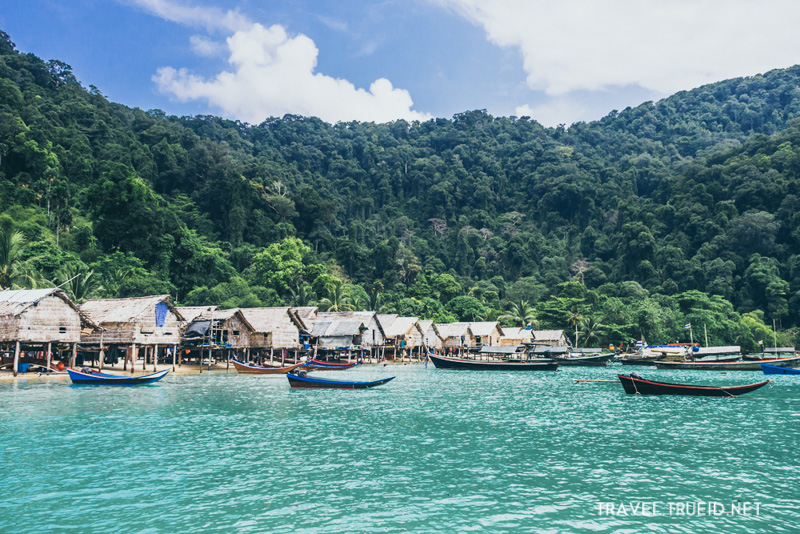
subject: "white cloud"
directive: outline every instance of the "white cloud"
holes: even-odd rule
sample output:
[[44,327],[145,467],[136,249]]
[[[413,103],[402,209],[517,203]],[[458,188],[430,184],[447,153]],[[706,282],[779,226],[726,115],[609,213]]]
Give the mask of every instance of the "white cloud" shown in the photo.
[[207,38],[207,37],[199,35],[194,35],[190,37],[190,43],[195,53],[201,56],[208,57],[215,57],[224,54],[227,48],[224,44]]
[[787,67],[800,62],[800,42],[797,38],[797,29],[800,25],[800,3],[787,0],[730,0],[722,2],[715,0],[564,0],[557,2],[546,0],[432,0],[453,10],[484,29],[490,42],[502,47],[516,47],[521,51],[529,88],[553,95],[563,95],[572,91],[586,90],[591,91],[636,85],[663,95],[732,77],[751,75],[775,68]]
[[[302,34],[290,36],[280,24],[267,27],[250,21],[237,12],[224,13],[216,9],[177,6],[164,0],[134,0],[140,6],[163,18],[192,26],[202,25],[209,29],[227,29],[234,33],[225,41],[230,68],[208,79],[195,75],[185,68],[161,67],[153,78],[160,90],[183,101],[204,100],[223,111],[226,116],[257,124],[270,116],[293,114],[318,117],[329,122],[357,120],[364,121],[386,122],[398,119],[427,120],[431,115],[412,110],[413,102],[408,91],[396,88],[385,78],[376,79],[367,90],[354,87],[352,83],[316,72],[318,49],[310,38]],[[203,56],[212,50],[212,41],[193,37],[193,48]]]

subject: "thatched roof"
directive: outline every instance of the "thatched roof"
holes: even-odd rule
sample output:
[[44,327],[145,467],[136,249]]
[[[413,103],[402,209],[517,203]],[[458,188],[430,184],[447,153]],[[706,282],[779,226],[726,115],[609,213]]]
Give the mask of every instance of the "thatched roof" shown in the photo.
[[503,330],[500,326],[498,322],[470,322],[469,324],[473,335],[478,336],[490,336],[496,328],[499,331],[500,335],[503,335]]
[[366,329],[363,322],[356,320],[351,320],[323,319],[314,321],[311,335],[315,337],[348,337],[360,335],[363,330]]
[[301,329],[303,325],[296,324],[296,315],[289,313],[290,307],[260,307],[258,308],[240,308],[238,309],[253,328],[255,332],[267,334],[272,332],[281,326],[285,327],[289,323]]
[[191,322],[205,312],[218,309],[218,306],[188,306],[186,307],[177,307],[178,311],[179,311],[186,322]]
[[533,337],[535,341],[543,342],[546,341],[559,341],[564,335],[564,330],[533,330]]
[[61,299],[81,317],[81,322],[86,325],[93,328],[99,328],[98,323],[94,321],[79,307],[72,301],[62,289],[58,288],[45,288],[43,289],[33,289],[29,290],[25,289],[0,291],[0,317],[16,317],[31,307],[36,305],[43,299],[51,295]]
[[428,329],[432,328],[437,336],[442,337],[436,325],[433,320],[419,320],[418,323],[421,331],[425,334]]
[[169,310],[174,313],[179,321],[185,320],[176,307],[172,305],[169,295],[156,295],[154,296],[114,299],[102,299],[90,300],[83,304],[80,309],[92,320],[99,324],[132,322],[149,313],[158,303],[163,302],[167,305]]
[[532,330],[520,327],[504,327],[503,330],[503,337],[509,339],[522,339],[520,340],[531,339],[533,336],[533,332]]
[[[383,328],[384,332],[388,332],[389,327],[391,326],[394,321],[398,318],[398,314],[377,314],[377,319]],[[390,334],[386,333],[387,337]]]
[[394,337],[403,336],[409,333],[412,329],[416,327],[418,323],[418,319],[415,317],[398,317],[394,320],[393,320],[389,327],[385,328],[385,333],[386,337]]
[[439,334],[442,339],[451,338],[459,338],[462,336],[472,335],[472,331],[470,327],[470,323],[464,322],[459,322],[455,323],[439,323],[435,325],[439,332]]
[[318,312],[314,321],[323,320],[352,321],[360,321],[367,327],[375,318],[378,328],[385,338],[385,332],[382,324],[377,318],[376,312],[370,311],[344,311],[340,312]]

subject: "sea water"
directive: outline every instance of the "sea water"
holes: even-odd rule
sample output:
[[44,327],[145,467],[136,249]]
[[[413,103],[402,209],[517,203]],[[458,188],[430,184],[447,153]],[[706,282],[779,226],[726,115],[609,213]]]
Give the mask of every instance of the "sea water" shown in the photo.
[[[325,374],[329,378],[368,380],[397,375],[394,381],[371,390],[291,390],[285,377],[241,376],[232,371],[168,376],[155,385],[131,387],[77,386],[56,379],[4,381],[0,386],[0,532],[540,532],[544,533],[613,532],[759,533],[800,532],[800,377],[778,376],[775,385],[738,398],[627,396],[618,383],[574,383],[574,379],[614,379],[622,367],[561,369],[555,372],[483,372],[434,369],[420,365],[388,365]],[[718,373],[640,368],[640,373],[655,379],[724,385],[762,381],[760,372]]]

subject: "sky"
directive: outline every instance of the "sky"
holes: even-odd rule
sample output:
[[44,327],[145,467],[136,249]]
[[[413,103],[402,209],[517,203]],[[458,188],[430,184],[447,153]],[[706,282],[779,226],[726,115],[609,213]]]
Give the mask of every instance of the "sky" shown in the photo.
[[800,63],[800,2],[791,0],[428,0],[2,0],[0,26],[22,52],[68,63],[83,86],[95,85],[109,100],[133,107],[162,110],[171,115],[213,114],[254,124],[289,113],[317,117],[331,123],[354,120],[381,122],[446,118],[465,111],[483,109],[495,116],[528,116],[547,126],[599,119],[611,112],[720,80],[754,75]]

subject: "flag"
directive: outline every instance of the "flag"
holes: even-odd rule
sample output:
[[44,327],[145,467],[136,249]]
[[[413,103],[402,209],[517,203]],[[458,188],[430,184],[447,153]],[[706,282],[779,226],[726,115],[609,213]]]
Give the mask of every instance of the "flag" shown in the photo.
[[687,323],[685,326],[686,330],[687,329],[691,328],[691,323]]

